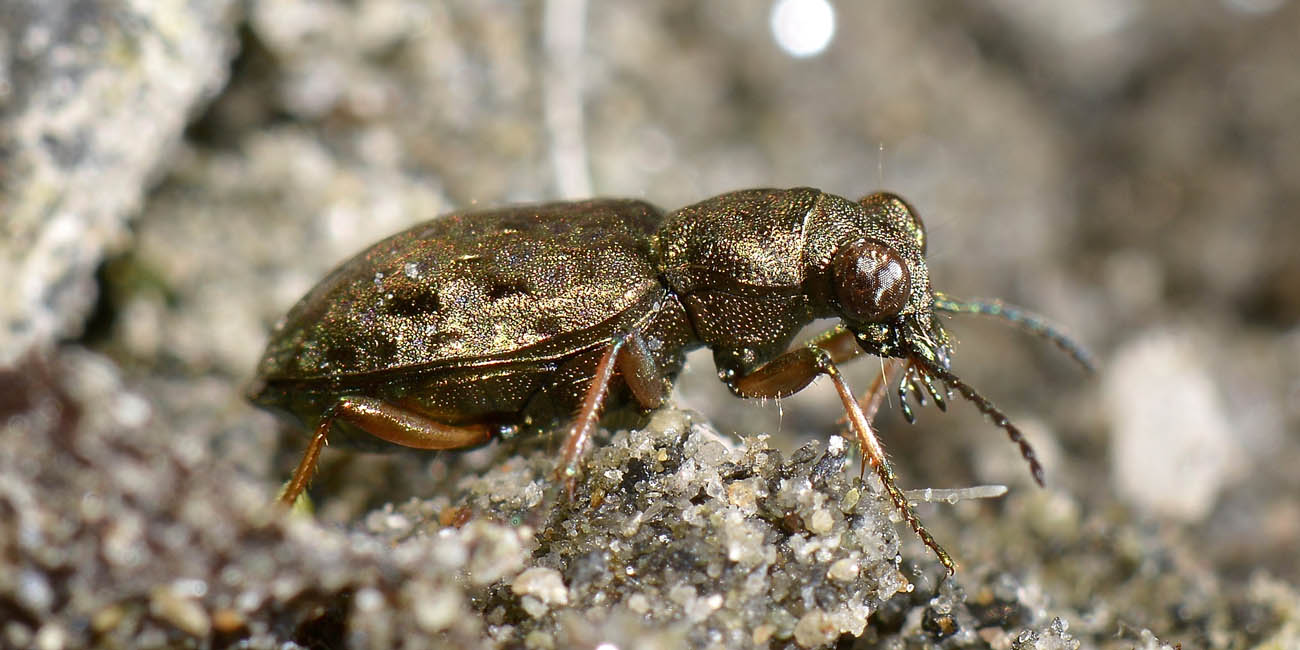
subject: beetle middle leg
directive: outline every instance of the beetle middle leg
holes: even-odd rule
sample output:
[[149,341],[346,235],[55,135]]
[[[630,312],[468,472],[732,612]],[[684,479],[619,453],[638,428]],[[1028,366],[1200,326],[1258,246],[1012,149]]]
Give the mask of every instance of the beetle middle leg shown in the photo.
[[342,397],[322,417],[304,454],[290,481],[280,495],[280,502],[291,506],[306,487],[315,471],[320,453],[326,443],[327,436],[336,420],[344,421],[378,438],[406,447],[435,450],[455,449],[480,445],[491,439],[492,431],[484,424],[452,425],[439,422],[419,413],[373,398],[357,396]]
[[668,386],[639,332],[635,331],[610,341],[596,365],[594,375],[590,380],[577,414],[565,439],[561,464],[557,467],[556,477],[564,481],[567,493],[572,496],[575,486],[581,452],[599,421],[605,400],[617,369],[638,404],[647,409],[656,408],[664,402],[668,393]]
[[[739,396],[751,398],[777,398],[789,396],[807,386],[819,375],[826,375],[831,379],[840,398],[865,459],[871,464],[895,507],[919,537],[935,554],[951,576],[955,571],[955,564],[947,553],[924,527],[897,485],[895,476],[866,414],[844,379],[835,362],[834,345],[839,339],[833,330],[809,345],[786,352],[749,373],[732,381],[730,385]],[[877,407],[886,387],[886,378],[882,376],[869,395],[868,403]]]

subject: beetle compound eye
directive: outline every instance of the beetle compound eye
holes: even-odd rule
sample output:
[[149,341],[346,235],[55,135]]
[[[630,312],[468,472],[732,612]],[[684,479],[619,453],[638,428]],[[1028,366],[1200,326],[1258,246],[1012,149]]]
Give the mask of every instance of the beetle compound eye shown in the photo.
[[902,257],[892,248],[876,240],[865,240],[855,242],[843,247],[836,253],[833,261],[835,292],[845,316],[851,319],[866,322],[879,322],[897,315],[906,304],[910,289],[910,274]]

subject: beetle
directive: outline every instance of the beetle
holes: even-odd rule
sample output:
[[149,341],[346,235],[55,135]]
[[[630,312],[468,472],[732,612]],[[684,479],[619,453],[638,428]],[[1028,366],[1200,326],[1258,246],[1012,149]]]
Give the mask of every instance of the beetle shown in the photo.
[[[1041,485],[1042,469],[1027,441],[1003,413],[950,371],[951,346],[935,312],[966,312],[1000,316],[1050,340],[1088,366],[1087,352],[1037,316],[997,301],[960,301],[932,291],[926,261],[927,235],[918,213],[897,195],[881,191],[854,201],[811,188],[741,190],[716,196],[667,214],[642,200],[608,199],[515,206],[443,215],[380,241],[335,269],[292,308],[272,333],[249,395],[256,404],[293,416],[315,433],[281,498],[291,505],[306,487],[327,438],[362,448],[396,445],[424,449],[460,449],[553,426],[573,414],[556,474],[572,494],[583,448],[603,417],[622,411],[646,413],[666,402],[687,351],[704,345],[712,351],[719,378],[740,398],[780,398],[795,394],[821,375],[833,382],[859,447],[905,520],[952,574],[956,565],[916,518],[869,423],[895,381],[905,417],[914,419],[908,400],[942,406],[953,388],[1008,433]],[[840,374],[839,364],[866,353],[891,360],[860,402]],[[790,346],[797,333],[816,318],[837,317],[841,323],[805,344]]]

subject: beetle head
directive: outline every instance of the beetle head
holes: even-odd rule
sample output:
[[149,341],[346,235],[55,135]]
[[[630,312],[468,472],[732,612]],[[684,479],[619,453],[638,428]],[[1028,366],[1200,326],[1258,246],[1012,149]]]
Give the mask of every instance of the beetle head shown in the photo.
[[879,192],[864,197],[858,201],[865,218],[858,234],[840,246],[831,259],[830,274],[834,305],[839,315],[865,351],[879,356],[907,357],[917,354],[947,367],[948,338],[933,315],[934,296],[931,288],[925,258],[927,236],[922,220],[903,199],[891,193]]
[[1043,471],[1034,452],[1019,430],[999,409],[950,371],[951,341],[933,311],[959,311],[953,307],[977,304],[954,301],[932,291],[925,262],[926,234],[920,218],[903,199],[889,193],[875,193],[858,200],[866,219],[860,235],[842,244],[830,258],[831,284],[835,308],[863,351],[882,357],[896,357],[906,360],[899,387],[900,408],[909,422],[915,418],[906,398],[910,396],[923,406],[927,394],[940,409],[946,409],[946,402],[953,388],[989,416],[1018,444],[1036,482],[1043,484]]
[[1019,447],[1037,483],[1042,484],[1042,469],[1031,447],[1020,432],[1000,410],[950,370],[951,341],[934,312],[992,315],[1052,342],[1089,371],[1094,367],[1090,353],[1044,319],[1020,308],[994,300],[960,301],[931,290],[925,258],[926,234],[920,218],[900,197],[886,193],[875,193],[858,200],[865,216],[865,225],[835,251],[830,262],[832,298],[836,311],[864,351],[883,357],[895,357],[907,360],[899,389],[901,410],[909,421],[913,419],[907,396],[924,405],[926,394],[942,409],[951,390],[955,390],[1000,426]]

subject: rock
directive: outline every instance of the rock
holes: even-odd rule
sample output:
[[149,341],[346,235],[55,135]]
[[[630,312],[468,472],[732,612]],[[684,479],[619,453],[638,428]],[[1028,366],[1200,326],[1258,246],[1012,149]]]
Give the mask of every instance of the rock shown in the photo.
[[0,241],[0,275],[8,286],[0,295],[0,367],[11,366],[33,347],[48,349],[56,339],[78,336],[96,298],[95,273],[106,253],[124,247],[128,221],[140,210],[143,196],[179,142],[187,122],[201,106],[224,86],[236,43],[234,31],[235,1],[137,3],[20,0],[6,4],[4,15],[8,61],[0,69],[0,165],[4,172],[0,200],[5,235]]

